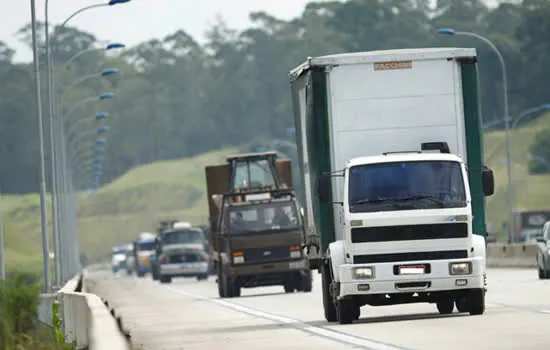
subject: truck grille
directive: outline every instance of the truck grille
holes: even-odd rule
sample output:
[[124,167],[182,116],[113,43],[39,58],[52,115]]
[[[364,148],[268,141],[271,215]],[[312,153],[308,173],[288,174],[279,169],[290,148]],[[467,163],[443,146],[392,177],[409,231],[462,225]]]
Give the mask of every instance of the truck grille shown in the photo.
[[245,263],[252,263],[257,262],[272,261],[286,259],[290,258],[290,246],[279,246],[277,247],[254,248],[246,249],[242,250],[244,254],[244,259]]
[[166,257],[166,263],[182,263],[195,262],[199,261],[199,258],[197,254],[189,253],[185,253],[187,254],[181,254],[171,255]]
[[415,240],[426,240],[441,239],[464,238],[468,237],[468,228],[467,223],[454,223],[450,224],[431,224],[417,225],[395,226],[351,228],[351,239],[352,243],[364,243],[385,242]]
[[434,251],[420,252],[398,253],[379,254],[359,255],[354,256],[354,264],[380,263],[396,262],[415,261],[444,260],[451,259],[462,259],[468,257],[468,250],[452,250],[450,251]]

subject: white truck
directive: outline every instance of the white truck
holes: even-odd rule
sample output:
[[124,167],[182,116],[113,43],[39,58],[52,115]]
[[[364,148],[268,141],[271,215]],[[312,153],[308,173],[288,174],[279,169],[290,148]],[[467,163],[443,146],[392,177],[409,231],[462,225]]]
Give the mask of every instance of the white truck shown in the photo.
[[476,50],[468,48],[427,48],[348,53],[311,58],[290,72],[297,143],[304,189],[304,216],[307,234],[306,252],[312,269],[317,269],[322,275],[323,303],[326,321],[350,324],[360,316],[360,307],[364,305],[378,306],[420,302],[436,303],[440,314],[453,313],[455,304],[459,312],[482,314],[485,308],[486,278],[486,248],[485,197],[494,194],[493,172],[483,165],[482,136],[477,77]]

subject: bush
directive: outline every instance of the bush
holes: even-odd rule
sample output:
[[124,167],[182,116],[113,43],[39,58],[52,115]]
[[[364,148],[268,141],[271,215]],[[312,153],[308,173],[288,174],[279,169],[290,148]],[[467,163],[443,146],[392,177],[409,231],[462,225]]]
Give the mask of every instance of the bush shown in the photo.
[[40,285],[35,282],[33,277],[25,274],[16,274],[12,274],[4,281],[0,280],[0,349],[7,350],[38,350],[71,349],[74,347],[56,342],[53,331],[47,327],[43,327],[38,321],[38,311],[40,296]]
[[546,174],[550,173],[550,129],[544,129],[536,134],[535,141],[529,149],[531,157],[528,166],[530,174]]

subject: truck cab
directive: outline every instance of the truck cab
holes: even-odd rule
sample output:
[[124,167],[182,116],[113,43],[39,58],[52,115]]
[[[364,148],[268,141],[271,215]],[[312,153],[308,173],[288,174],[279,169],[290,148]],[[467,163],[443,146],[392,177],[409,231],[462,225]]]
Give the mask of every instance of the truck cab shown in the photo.
[[274,152],[244,154],[228,157],[225,165],[207,167],[206,174],[210,208],[212,243],[217,274],[219,295],[223,297],[231,297],[240,296],[241,288],[250,288],[262,286],[282,285],[287,293],[297,290],[307,292],[311,291],[312,279],[307,260],[302,252],[302,247],[305,241],[303,226],[294,190],[287,185],[291,183],[290,162],[278,162]]
[[133,243],[133,262],[132,266],[129,271],[131,273],[135,270],[137,276],[142,277],[151,272],[151,258],[155,252],[155,236],[153,233],[145,232],[139,235],[137,239]]
[[155,272],[154,272],[161,283],[170,283],[174,277],[195,277],[199,280],[206,280],[208,277],[210,259],[207,248],[206,239],[204,233],[200,228],[194,227],[190,224],[186,222],[175,222],[172,227],[164,230],[156,239],[156,250],[157,262]]

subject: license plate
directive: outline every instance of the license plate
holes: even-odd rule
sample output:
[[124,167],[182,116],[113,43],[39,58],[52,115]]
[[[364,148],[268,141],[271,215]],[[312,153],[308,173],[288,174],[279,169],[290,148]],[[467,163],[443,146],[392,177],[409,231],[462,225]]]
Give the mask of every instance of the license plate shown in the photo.
[[305,264],[303,260],[302,261],[294,262],[290,262],[289,264],[289,268],[292,269],[301,269],[305,267]]
[[424,274],[425,270],[425,266],[421,265],[416,265],[418,266],[400,266],[398,269],[400,275],[413,275]]

